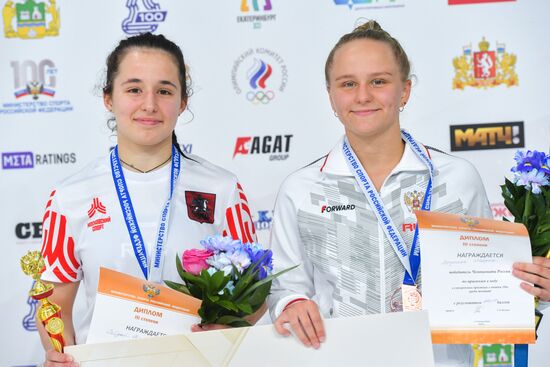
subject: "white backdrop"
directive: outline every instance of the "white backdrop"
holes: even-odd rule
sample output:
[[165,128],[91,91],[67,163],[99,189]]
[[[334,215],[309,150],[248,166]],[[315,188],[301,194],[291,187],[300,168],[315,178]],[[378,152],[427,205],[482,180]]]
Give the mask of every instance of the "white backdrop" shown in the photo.
[[[33,305],[26,296],[32,281],[21,272],[18,258],[29,250],[40,249],[41,219],[47,197],[58,181],[75,172],[97,156],[106,154],[116,141],[106,126],[107,115],[98,91],[103,77],[105,58],[119,40],[134,32],[151,30],[179,43],[189,66],[194,92],[187,112],[181,116],[176,132],[184,148],[238,174],[253,208],[260,241],[267,244],[272,208],[278,187],[287,174],[327,153],[343,131],[328,102],[324,84],[324,62],[332,46],[342,34],[349,32],[362,18],[375,19],[402,43],[411,60],[416,77],[411,98],[401,117],[401,124],[427,145],[451,151],[450,125],[522,123],[524,135],[516,126],[509,135],[498,125],[499,135],[488,130],[472,130],[471,143],[476,137],[493,148],[451,152],[473,162],[480,171],[496,216],[503,216],[499,187],[513,163],[514,145],[548,151],[550,134],[547,87],[550,79],[545,63],[550,59],[548,14],[550,3],[543,0],[503,1],[461,0],[221,0],[199,1],[184,0],[4,1],[0,56],[0,151],[3,157],[0,172],[0,235],[4,258],[0,273],[2,284],[0,299],[3,332],[0,337],[0,365],[34,365],[43,357],[31,315]],[[546,335],[532,351],[531,366],[543,366],[541,348],[550,346],[550,319],[545,322]],[[263,88],[248,75],[260,69],[262,62],[273,69]],[[488,75],[474,75],[472,59],[485,55]],[[488,84],[484,87],[467,85],[462,89],[452,88],[457,71],[473,84]],[[255,136],[259,142],[271,140],[271,153],[258,153],[252,149]],[[26,87],[34,82],[43,91],[33,99]],[[456,70],[452,60],[462,57],[462,69]],[[479,44],[484,38],[489,44],[480,50]]]

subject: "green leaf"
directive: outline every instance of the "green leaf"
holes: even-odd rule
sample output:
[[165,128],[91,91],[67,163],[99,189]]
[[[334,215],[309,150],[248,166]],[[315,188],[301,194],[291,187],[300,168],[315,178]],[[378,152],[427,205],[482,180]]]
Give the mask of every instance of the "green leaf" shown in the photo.
[[186,284],[189,284],[189,282],[196,285],[200,285],[201,287],[205,288],[209,285],[208,284],[207,280],[206,280],[201,277],[202,273],[201,272],[201,276],[197,276],[190,273],[184,272],[183,274],[183,278],[186,282]]
[[201,315],[201,323],[209,324],[213,323],[220,317],[220,313],[223,312],[223,309],[214,303],[209,303],[203,300],[203,304],[201,306],[202,314],[198,314]]
[[547,232],[542,232],[531,237],[531,244],[533,256],[541,256],[545,257],[550,249],[550,231],[545,231]]
[[198,315],[199,315],[201,319],[201,323],[203,323],[205,319],[205,311],[203,307],[201,306],[198,311]]
[[236,304],[237,308],[247,315],[249,315],[253,313],[252,307],[249,303],[245,302],[241,302],[241,303]]
[[210,281],[211,292],[216,293],[223,288],[228,281],[230,277],[228,276],[226,277],[223,271],[217,271],[211,276]]
[[251,305],[254,311],[258,309],[265,301],[270,292],[271,286],[271,282],[269,282],[257,288],[251,295],[248,299],[249,304]]
[[219,299],[220,299],[219,295],[215,294],[207,294],[208,299],[214,303],[218,303]]
[[532,194],[531,196],[533,208],[532,212],[540,219],[542,219],[546,211],[546,201],[544,197],[545,196],[541,194]]
[[536,232],[538,233],[549,232],[550,230],[550,210],[547,210],[542,217],[539,217],[538,227]]
[[199,275],[199,276],[207,282],[209,282],[211,277],[209,271],[208,273],[207,269],[202,269]]
[[268,276],[262,280],[257,282],[247,289],[243,293],[237,300],[236,298],[236,302],[240,302],[246,297],[251,294],[254,290],[266,283],[270,282],[274,279],[285,273],[294,269],[299,266],[299,264],[274,274]]
[[235,283],[235,287],[233,291],[233,294],[232,299],[234,299],[238,298],[247,287],[251,284],[254,279],[256,272],[251,271],[245,273],[247,274],[243,274],[237,283]]
[[178,255],[176,253],[176,266],[178,273],[181,278],[181,279],[185,281],[185,279],[184,274],[186,273],[184,269],[181,261],[180,260]]
[[165,280],[164,283],[170,288],[185,294],[191,295],[190,291],[189,290],[185,285],[167,280]]
[[232,316],[226,315],[228,316],[223,316],[214,321],[217,324],[227,325],[236,327],[247,326],[252,326],[249,322],[244,319],[240,317]]
[[232,302],[228,300],[219,300],[217,303],[217,304],[226,309],[231,311],[238,312],[239,310],[236,305]]
[[550,186],[544,186],[542,187],[541,188],[542,194],[545,198],[546,204],[547,202],[550,210]]
[[509,180],[506,177],[505,181],[505,185],[511,197],[517,197],[519,193],[517,191],[517,186]]
[[194,297],[202,300],[204,298],[203,294],[204,295],[203,289],[199,286],[191,284],[188,287],[189,290],[192,296]]

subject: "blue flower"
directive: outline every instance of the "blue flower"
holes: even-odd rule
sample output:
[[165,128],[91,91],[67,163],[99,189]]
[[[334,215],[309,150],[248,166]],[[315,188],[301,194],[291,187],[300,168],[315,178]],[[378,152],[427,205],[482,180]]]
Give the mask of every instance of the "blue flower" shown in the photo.
[[223,237],[219,235],[210,236],[205,239],[200,241],[200,244],[207,250],[209,250],[217,254],[220,252],[233,252],[235,249],[242,248],[242,242],[239,240],[234,240],[230,237]]
[[273,269],[272,256],[272,251],[262,249],[261,246],[255,243],[251,243],[244,246],[249,255],[252,263],[254,264],[254,270],[258,269],[258,280],[262,280],[270,274]]
[[229,255],[229,257],[232,263],[237,269],[240,273],[241,273],[250,266],[251,262],[251,259],[249,255],[246,250],[242,248],[238,248],[240,249],[237,249]]
[[546,175],[544,171],[535,168],[527,172],[515,172],[513,180],[514,184],[519,186],[523,186],[527,189],[532,191],[535,195],[541,193],[540,186],[546,186],[550,185],[550,181],[548,175]]
[[207,259],[206,262],[213,267],[218,270],[223,271],[226,276],[231,274],[234,268],[240,273],[241,273],[250,266],[251,262],[250,258],[248,254],[242,246],[240,248],[235,248],[230,252],[220,252]]
[[529,172],[534,169],[541,171],[546,174],[550,176],[549,162],[550,164],[550,156],[546,155],[546,153],[542,152],[528,150],[526,153],[518,150],[516,153],[514,158],[518,165],[512,168],[512,172]]
[[219,253],[214,255],[206,260],[206,262],[214,268],[223,271],[225,276],[230,275],[233,269],[232,262],[227,253],[223,252]]
[[546,175],[550,176],[550,155],[546,155],[546,156],[544,160],[541,165],[541,168],[540,168]]

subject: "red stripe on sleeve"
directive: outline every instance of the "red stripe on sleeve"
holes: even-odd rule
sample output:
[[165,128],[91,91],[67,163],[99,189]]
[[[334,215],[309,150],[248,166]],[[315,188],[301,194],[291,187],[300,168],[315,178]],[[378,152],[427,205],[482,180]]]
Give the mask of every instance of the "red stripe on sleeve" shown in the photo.
[[60,271],[58,267],[57,267],[53,269],[53,272],[59,280],[63,283],[69,283],[70,281],[69,279],[65,277],[61,271]]
[[[48,267],[53,267],[53,272],[61,282],[68,282],[72,281],[63,274],[62,270],[75,281],[77,273],[72,269],[67,260],[70,260],[75,269],[78,269],[80,266],[74,255],[74,241],[72,237],[67,235],[67,222],[66,217],[55,212],[51,211],[49,216],[50,220],[44,231],[44,240],[42,248],[42,254]],[[65,254],[65,245],[66,247],[67,257]]]
[[247,238],[246,233],[244,228],[244,224],[242,220],[241,208],[241,204],[237,204],[235,207],[238,220],[238,222],[242,236],[241,241],[245,243],[251,242],[249,238]]
[[232,208],[227,208],[226,211],[226,220],[230,234],[233,239],[239,239],[239,238],[235,224],[233,215]]

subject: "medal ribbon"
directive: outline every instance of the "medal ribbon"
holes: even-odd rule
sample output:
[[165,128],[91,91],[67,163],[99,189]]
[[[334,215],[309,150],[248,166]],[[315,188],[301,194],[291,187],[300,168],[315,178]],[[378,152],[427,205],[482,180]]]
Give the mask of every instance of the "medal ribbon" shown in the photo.
[[157,229],[155,256],[150,270],[145,246],[141,231],[137,220],[120,162],[118,151],[118,145],[111,152],[110,158],[112,175],[123,215],[136,258],[145,278],[150,281],[160,283],[163,264],[164,262],[164,243],[167,236],[171,202],[175,185],[180,173],[180,154],[174,146],[172,148],[171,173],[170,190],[169,196],[162,210],[158,230]]
[[528,344],[517,344],[515,345],[514,346],[514,367],[528,367]]
[[[416,227],[410,251],[410,255],[407,251],[405,242],[397,229],[383,203],[371,180],[354,153],[347,138],[345,136],[342,148],[343,153],[346,158],[349,167],[356,179],[368,202],[373,209],[383,230],[391,245],[405,269],[404,284],[415,285],[415,281],[420,267],[420,250],[418,242],[418,226]],[[418,157],[428,168],[430,176],[422,206],[422,210],[430,210],[432,193],[432,186],[434,170],[431,160],[427,155],[420,147],[408,132],[401,130],[401,134],[403,139],[411,148]]]

